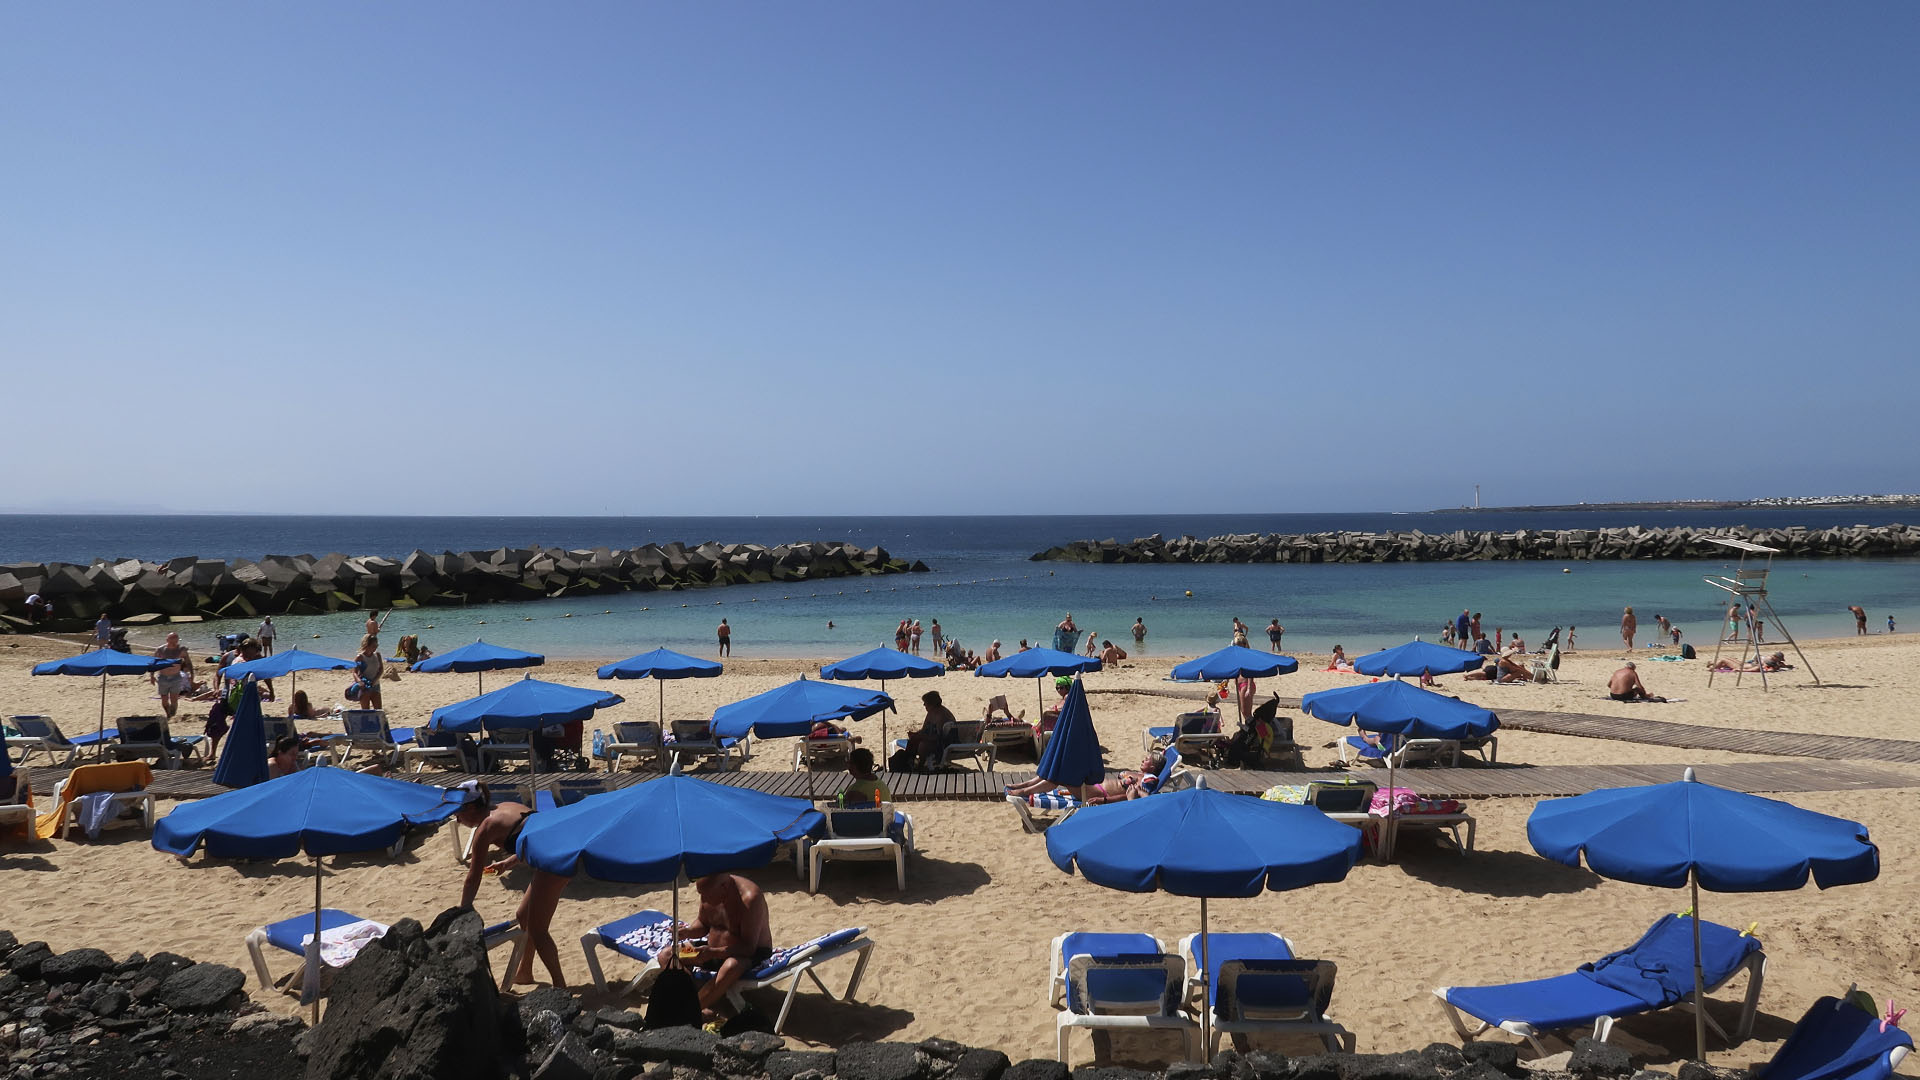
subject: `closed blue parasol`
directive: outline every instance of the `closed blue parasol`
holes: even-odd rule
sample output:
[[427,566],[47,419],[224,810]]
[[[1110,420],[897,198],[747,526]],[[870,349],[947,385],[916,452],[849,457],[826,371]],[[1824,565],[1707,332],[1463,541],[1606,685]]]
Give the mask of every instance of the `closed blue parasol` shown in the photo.
[[605,665],[596,670],[599,679],[659,679],[659,721],[664,729],[664,680],[718,677],[722,672],[722,665],[717,662],[694,657],[664,648],[656,649],[616,663]]
[[802,678],[769,691],[720,707],[712,716],[712,730],[718,737],[737,738],[752,735],[765,738],[807,735],[815,724],[823,721],[856,720],[894,709],[893,699],[883,693]]
[[329,657],[295,648],[259,659],[229,666],[222,672],[228,679],[239,680],[252,676],[261,679],[272,679],[290,676],[294,677],[293,688],[297,690],[297,672],[313,670],[352,670],[356,662]]
[[106,675],[145,674],[175,665],[179,661],[150,657],[142,657],[116,651],[101,649],[62,659],[43,662],[34,666],[31,673],[35,676],[49,675],[96,676],[101,677],[101,695],[99,719],[95,741],[103,755],[106,750],[104,719],[106,710]]
[[[1539,802],[1528,821],[1528,837],[1536,851],[1548,858],[1578,867],[1584,855],[1588,868],[1604,877],[1667,888],[1689,885],[1693,900],[1695,1001],[1704,1001],[1704,978],[1700,962],[1698,891],[1703,887],[1716,892],[1772,892],[1799,889],[1810,879],[1822,889],[1876,879],[1880,857],[1863,824],[1799,808],[1783,802],[1698,782],[1690,768],[1679,782],[1601,790],[1578,796]],[[1702,1061],[1705,1056],[1705,1012],[1695,1009],[1697,1049]]]
[[1420,641],[1414,641],[1402,645],[1364,655],[1353,662],[1355,672],[1371,676],[1393,676],[1454,673],[1479,669],[1487,659],[1476,652]]
[[1098,735],[1094,728],[1082,681],[1075,679],[1062,704],[1054,726],[1036,766],[1036,776],[1062,787],[1080,787],[1101,782],[1104,777],[1104,762]]
[[1267,652],[1260,652],[1244,646],[1233,645],[1174,667],[1170,676],[1177,681],[1218,681],[1245,677],[1260,678],[1294,673],[1298,668],[1298,662],[1294,658]]
[[[1205,788],[1201,787],[1083,809],[1046,830],[1047,854],[1057,867],[1070,873],[1076,870],[1097,885],[1129,892],[1161,891],[1201,899],[1200,969],[1212,972],[1208,952],[1208,898],[1256,896],[1264,890],[1283,891],[1344,879],[1360,855],[1361,833],[1313,808],[1227,794]],[[1203,1025],[1211,1025],[1212,1001],[1203,1012]],[[1210,1045],[1210,1035],[1203,1030],[1202,1046]]]
[[823,816],[807,802],[672,774],[648,782],[636,784],[529,817],[516,846],[518,856],[537,870],[568,877],[582,873],[604,881],[668,885],[672,891],[672,917],[678,922],[678,879],[756,867],[769,863],[780,845],[811,833],[823,823]]
[[229,734],[212,777],[215,783],[228,788],[244,788],[263,783],[268,779],[268,760],[265,743],[265,730],[258,690],[252,679],[242,683],[240,702],[235,710]]
[[[307,769],[260,784],[182,804],[156,824],[151,844],[159,851],[187,859],[202,845],[209,856],[223,858],[282,858],[304,853],[314,859],[314,939],[321,934],[322,859],[326,856],[391,848],[413,827],[441,822],[456,811],[462,800],[441,788],[404,782],[338,768],[320,767]],[[317,1021],[320,948],[308,949],[303,996],[313,1002]]]
[[587,719],[598,709],[622,703],[624,698],[606,691],[536,680],[529,676],[494,691],[434,710],[428,724],[429,731],[470,733],[504,728],[524,730]]
[[[1500,720],[1490,711],[1462,700],[1398,681],[1387,681],[1309,693],[1302,698],[1302,712],[1342,726],[1350,723],[1364,731],[1414,738],[1458,740],[1483,737],[1498,729]],[[1386,829],[1381,852],[1383,858],[1391,857],[1396,829],[1393,797],[1389,795]],[[1387,754],[1389,792],[1394,788],[1395,754]]]
[[543,655],[490,644],[478,639],[473,645],[462,646],[415,664],[413,670],[430,673],[453,672],[476,672],[480,681],[477,688],[484,692],[484,671],[502,670],[540,666],[546,662]]

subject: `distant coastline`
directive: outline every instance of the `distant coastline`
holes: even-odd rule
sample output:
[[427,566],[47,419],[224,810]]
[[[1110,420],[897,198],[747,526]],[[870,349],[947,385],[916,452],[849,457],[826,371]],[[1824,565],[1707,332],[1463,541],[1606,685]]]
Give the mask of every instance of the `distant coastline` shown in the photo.
[[1415,512],[1421,514],[1563,512],[1678,511],[1763,509],[1772,510],[1813,507],[1834,510],[1877,510],[1920,507],[1920,494],[1891,495],[1800,496],[1739,500],[1691,500],[1592,502],[1569,504],[1471,507],[1467,506],[1439,508]]

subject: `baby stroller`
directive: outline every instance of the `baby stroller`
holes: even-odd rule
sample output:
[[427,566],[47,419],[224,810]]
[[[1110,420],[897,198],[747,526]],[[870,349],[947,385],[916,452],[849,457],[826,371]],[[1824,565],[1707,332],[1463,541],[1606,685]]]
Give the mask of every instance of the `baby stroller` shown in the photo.
[[109,637],[109,648],[113,651],[124,653],[130,653],[131,651],[126,629],[121,627],[115,627],[110,630]]

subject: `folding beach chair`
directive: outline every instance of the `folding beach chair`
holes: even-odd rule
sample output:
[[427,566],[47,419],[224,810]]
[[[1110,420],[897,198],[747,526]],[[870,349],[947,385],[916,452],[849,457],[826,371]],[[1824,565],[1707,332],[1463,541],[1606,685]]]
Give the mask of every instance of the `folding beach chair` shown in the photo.
[[338,714],[341,720],[346,740],[341,759],[344,764],[356,751],[370,753],[381,763],[390,767],[399,765],[402,761],[401,746],[415,742],[415,731],[411,728],[390,728],[384,710],[344,710]]
[[1216,753],[1224,751],[1233,736],[1222,730],[1220,710],[1210,704],[1207,708],[1179,714],[1172,725],[1145,729],[1142,737],[1143,749],[1152,750],[1157,743],[1174,746],[1192,766],[1212,761]]
[[[786,993],[774,1023],[774,1034],[781,1032],[804,975],[832,1000],[853,1001],[875,943],[862,928],[847,928],[775,952],[768,960],[752,969],[729,989],[728,1000],[737,1009],[745,1006],[744,992],[765,988],[779,989],[786,983]],[[658,911],[647,910],[592,929],[580,939],[588,966],[598,990],[606,990],[606,980],[597,954],[601,947],[644,964],[643,970],[619,992],[625,994],[648,987],[659,969],[655,958],[656,950],[665,944],[668,916]],[[821,966],[850,955],[858,958],[844,994],[835,996],[816,972]],[[695,970],[696,980],[706,973]]]
[[547,787],[534,793],[534,802],[530,804],[537,811],[551,810],[559,807],[570,806],[592,795],[601,794],[614,789],[611,779],[603,775],[590,775],[561,776],[550,781]]
[[491,772],[503,762],[525,760],[529,774],[535,771],[533,743],[533,733],[531,729],[510,729],[502,728],[493,731],[480,743],[478,753],[481,772]]
[[1321,810],[1330,819],[1354,826],[1363,832],[1368,851],[1381,853],[1385,819],[1371,813],[1372,800],[1379,786],[1371,781],[1336,783],[1314,781],[1307,785],[1303,803]]
[[5,737],[6,746],[17,753],[16,764],[25,764],[29,755],[36,752],[46,753],[53,766],[69,765],[77,759],[82,749],[112,740],[117,734],[117,728],[108,728],[99,733],[87,732],[72,738],[67,737],[49,716],[35,714],[9,716],[8,721],[20,734]]
[[155,816],[155,797],[144,788],[151,780],[151,771],[144,761],[93,764],[80,766],[56,784],[52,798],[53,812],[59,815],[52,835],[58,838],[68,837],[71,824],[80,821],[86,804],[81,801],[90,795],[109,794],[105,817],[108,822],[119,821],[132,809],[138,810],[140,823],[151,832]]
[[709,722],[700,720],[679,720],[671,723],[672,740],[666,744],[670,772],[681,773],[686,759],[714,759],[722,770],[732,767],[734,750],[739,748],[744,758],[745,748],[742,739],[715,737]]
[[1071,1032],[1076,1029],[1105,1030],[1168,1030],[1180,1032],[1186,1057],[1191,1060],[1199,1026],[1183,1006],[1185,980],[1184,965],[1179,957],[1161,953],[1099,955],[1083,954],[1072,955],[1066,962],[1064,1008],[1056,1015],[1057,1059],[1067,1065]]
[[1067,989],[1067,963],[1076,955],[1158,954],[1166,951],[1161,942],[1151,935],[1140,933],[1070,932],[1056,936],[1050,944],[1050,963],[1047,1005],[1056,1008],[1062,1007]]
[[[424,729],[416,731],[414,744],[397,747],[403,765],[411,764],[415,773],[423,772],[429,764],[456,771],[467,771],[470,739],[462,734]],[[476,767],[478,755],[476,750],[474,755]]]
[[621,757],[632,757],[644,765],[658,765],[665,755],[662,729],[658,721],[622,721],[614,723],[612,737],[605,740],[600,732],[595,733],[593,753],[596,758],[605,761],[609,772],[618,768]]
[[[1006,801],[1014,807],[1026,833],[1039,833],[1054,821],[1066,817],[1088,805],[1075,796],[1055,793],[1043,793],[1025,797],[1006,795]],[[1169,747],[1164,756],[1162,768],[1157,775],[1153,793],[1178,789],[1190,785],[1192,774],[1183,769],[1181,755],[1177,749]]]
[[1887,1080],[1910,1053],[1914,1044],[1910,1035],[1871,1010],[1850,991],[1844,998],[1822,997],[1811,1006],[1770,1061],[1754,1072],[1762,1080]]
[[796,740],[793,762],[793,770],[823,768],[844,770],[848,756],[855,745],[851,735],[831,735],[827,736],[806,736]]
[[1032,726],[1017,720],[999,720],[984,723],[980,733],[980,741],[991,745],[994,750],[995,759],[1006,750],[1015,749],[1031,754],[1037,759],[1039,755],[1039,742]]
[[1241,1037],[1252,1034],[1306,1035],[1319,1039],[1328,1051],[1353,1053],[1356,1042],[1354,1034],[1328,1016],[1337,970],[1333,961],[1288,959],[1226,960],[1219,968],[1209,1052],[1217,1052],[1222,1035]]
[[[262,989],[275,985],[263,949],[269,946],[302,958],[302,963],[288,978],[283,992],[298,994],[302,990],[307,945],[313,934],[314,920],[311,911],[256,928],[246,935],[245,943]],[[482,932],[484,948],[489,952],[501,945],[510,943],[513,947],[500,979],[500,990],[509,990],[525,946],[524,931],[514,919],[486,927]],[[326,908],[319,913],[323,945],[329,940],[329,935],[343,932],[352,936],[356,930],[385,932],[386,926],[339,909]],[[323,953],[323,977],[328,964]]]
[[16,766],[13,773],[0,778],[0,837],[24,825],[28,837],[32,837],[36,813],[32,802],[29,779],[24,769]]
[[[1546,1052],[1539,1038],[1553,1031],[1591,1026],[1594,1040],[1605,1041],[1619,1018],[1677,1005],[1693,1010],[1692,925],[1687,917],[1671,914],[1662,917],[1633,945],[1564,975],[1531,981],[1480,987],[1444,987],[1434,991],[1448,1018],[1464,1042],[1495,1026],[1524,1038],[1543,1056]],[[1724,1040],[1736,1043],[1749,1035],[1764,978],[1765,954],[1758,939],[1723,925],[1700,921],[1701,958],[1707,992],[1715,992],[1744,971],[1748,976],[1746,996],[1732,1040],[1709,1013],[1705,1023]],[[1470,1028],[1462,1019],[1463,1013],[1479,1022]]]
[[812,841],[808,847],[809,881],[808,892],[817,892],[824,860],[835,859],[891,861],[895,863],[897,887],[903,891],[906,883],[906,857],[913,844],[913,824],[910,815],[895,812],[889,802],[875,807],[835,808],[824,810],[826,838]]
[[128,716],[116,720],[116,735],[110,747],[111,758],[118,761],[152,758],[165,770],[193,764],[196,755],[201,753],[201,745],[207,741],[203,735],[172,736],[169,719],[164,716]]

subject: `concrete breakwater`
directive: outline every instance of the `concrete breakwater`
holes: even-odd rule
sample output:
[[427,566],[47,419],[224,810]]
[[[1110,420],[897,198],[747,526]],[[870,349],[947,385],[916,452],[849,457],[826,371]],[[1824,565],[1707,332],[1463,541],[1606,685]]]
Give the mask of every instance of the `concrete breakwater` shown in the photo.
[[866,549],[842,542],[803,542],[773,547],[707,542],[691,548],[679,542],[626,549],[569,550],[535,547],[432,554],[417,550],[403,557],[329,555],[269,555],[257,561],[227,561],[186,557],[160,562],[137,560],[0,565],[0,633],[29,626],[26,598],[38,593],[52,605],[51,617],[39,627],[59,631],[86,631],[101,614],[126,624],[160,623],[175,618],[247,618],[270,614],[310,615],[345,610],[461,605],[745,583],[792,582],[837,577],[927,571],[925,564],[893,558],[881,547]]
[[1030,561],[1065,561],[1091,563],[1349,563],[1508,560],[1728,559],[1734,553],[1710,540],[1739,539],[1779,549],[1783,557],[1892,557],[1920,555],[1920,528],[1895,524],[1810,530],[1801,526],[1781,529],[1621,528],[1546,530],[1426,532],[1331,532],[1304,534],[1233,534],[1200,539],[1187,535],[1169,541],[1158,534],[1125,542],[1114,540],[1079,540],[1032,555]]

